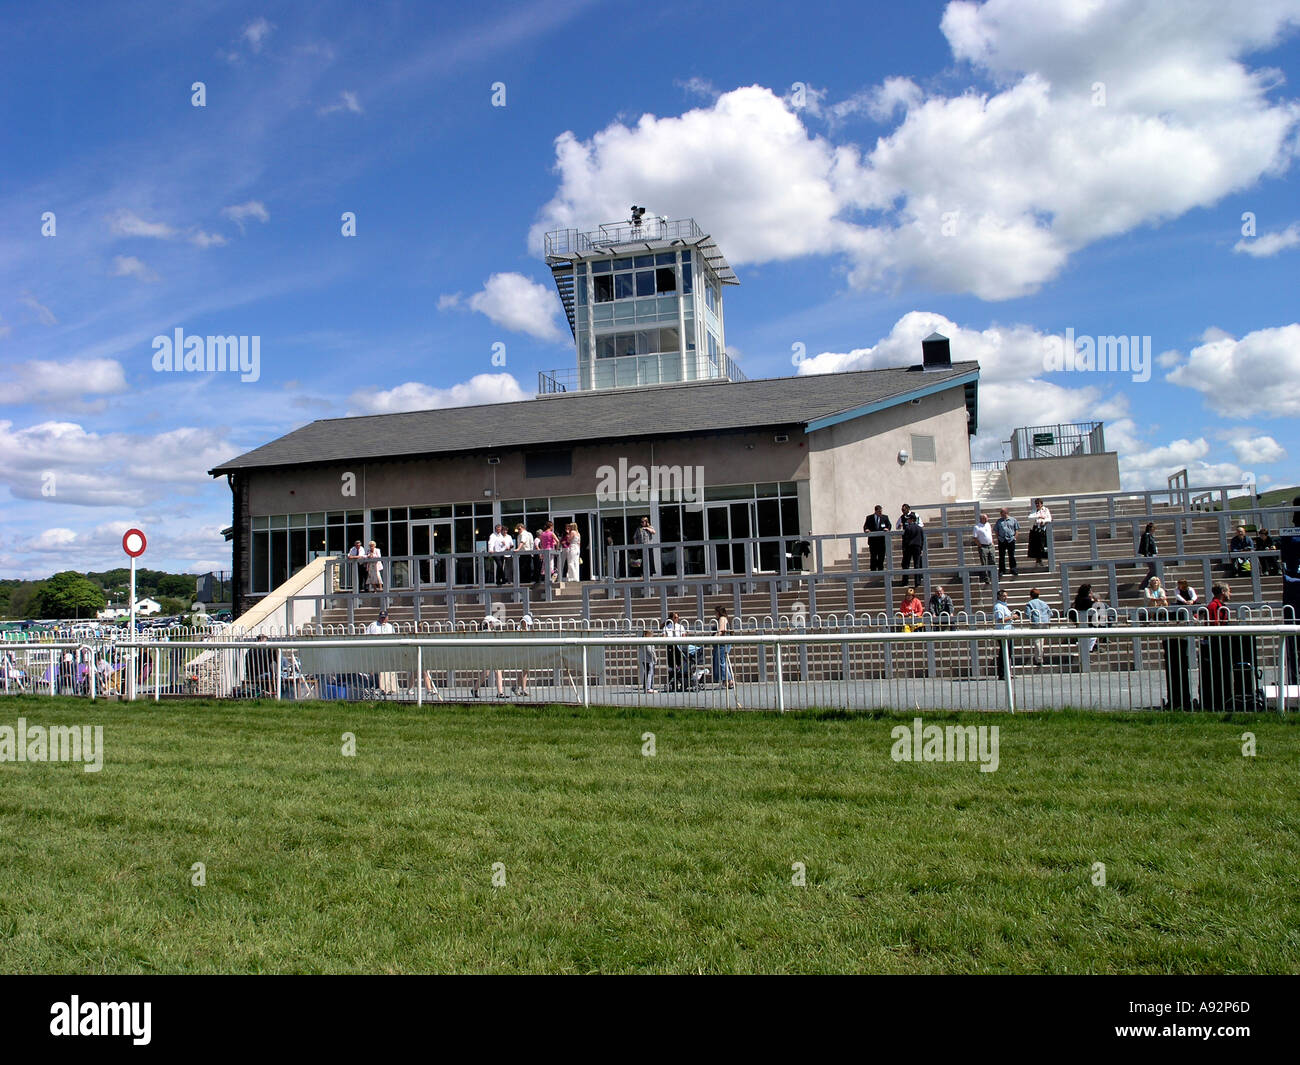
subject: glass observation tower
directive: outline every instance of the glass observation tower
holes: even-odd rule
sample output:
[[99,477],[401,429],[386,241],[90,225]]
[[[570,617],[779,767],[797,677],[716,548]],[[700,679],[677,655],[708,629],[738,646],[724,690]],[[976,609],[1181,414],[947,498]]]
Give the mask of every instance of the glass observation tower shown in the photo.
[[725,349],[722,287],[740,283],[713,239],[693,220],[646,215],[646,208],[633,206],[629,220],[606,224],[591,233],[568,228],[545,234],[545,251],[576,345],[576,368],[539,373],[539,393],[638,387],[720,378],[745,379]]

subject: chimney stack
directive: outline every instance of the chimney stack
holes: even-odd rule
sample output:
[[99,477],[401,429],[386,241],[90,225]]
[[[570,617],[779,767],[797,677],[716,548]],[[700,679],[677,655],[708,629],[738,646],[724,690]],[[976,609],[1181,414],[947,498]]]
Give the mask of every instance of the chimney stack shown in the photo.
[[952,364],[949,339],[934,331],[922,341],[923,355],[923,366],[924,370],[950,368]]

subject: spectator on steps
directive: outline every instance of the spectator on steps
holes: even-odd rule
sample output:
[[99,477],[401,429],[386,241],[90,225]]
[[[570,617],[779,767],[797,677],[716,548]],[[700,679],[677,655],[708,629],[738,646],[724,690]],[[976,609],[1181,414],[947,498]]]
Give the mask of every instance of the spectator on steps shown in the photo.
[[873,571],[883,570],[887,547],[887,538],[886,533],[892,529],[891,521],[883,512],[882,506],[878,504],[864,522],[863,531],[868,534],[868,541],[870,561],[869,569]]
[[[980,513],[978,522],[973,526],[973,541],[978,551],[979,565],[990,567],[994,564],[993,546],[994,542],[994,532],[986,513]],[[988,573],[984,572],[980,576],[981,583],[988,584],[990,580]]]
[[[536,543],[538,548],[547,554],[542,555],[542,572],[553,582],[558,581],[560,569],[558,554],[559,541],[554,531],[554,522],[547,520],[537,535]],[[539,575],[539,581],[544,578]]]
[[487,551],[493,556],[492,560],[496,585],[500,586],[509,582],[507,571],[508,554],[514,550],[515,545],[513,540],[506,531],[504,524],[497,524],[488,539],[487,544]]
[[1013,576],[1018,577],[1018,564],[1015,553],[1019,526],[1018,520],[1011,516],[1007,507],[1001,507],[999,520],[995,523],[995,531],[998,544],[998,561],[999,575],[1004,576],[1008,571]]
[[[1148,522],[1140,536],[1137,551],[1138,555],[1153,560],[1159,553],[1154,535],[1154,522]],[[1152,561],[1148,561],[1146,574],[1139,586],[1140,589],[1145,589],[1156,573],[1156,564]]]
[[1045,568],[1049,557],[1049,545],[1051,537],[1052,514],[1041,498],[1034,500],[1034,510],[1030,516],[1032,521],[1027,552],[1028,557],[1035,560],[1037,569]]
[[[1254,549],[1257,553],[1268,552],[1274,552],[1278,550],[1276,543],[1267,529],[1261,528],[1257,532],[1253,542]],[[1261,568],[1261,575],[1279,576],[1279,559],[1275,557],[1259,559]]]
[[1167,610],[1169,606],[1169,601],[1167,593],[1159,577],[1153,576],[1146,588],[1144,594],[1145,604],[1154,617],[1154,612],[1161,609]]
[[1229,543],[1229,569],[1230,575],[1238,577],[1250,574],[1252,567],[1251,553],[1254,545],[1247,534],[1245,524],[1237,526],[1236,534]]
[[924,608],[921,600],[917,595],[914,587],[908,587],[900,603],[899,612],[901,616],[903,631],[907,632],[922,628],[924,624],[922,617]]
[[384,566],[382,560],[382,553],[375,540],[371,539],[365,554],[367,573],[367,589],[376,592],[384,592],[383,578]]
[[[1031,625],[1036,628],[1049,626],[1051,619],[1051,610],[1048,604],[1042,599],[1038,588],[1031,588],[1030,593],[1030,598],[1025,607],[1025,614]],[[1045,642],[1044,638],[1038,637],[1030,641],[1031,659],[1033,664],[1040,667],[1044,664],[1045,658],[1044,654]]]
[[535,541],[533,536],[522,522],[518,522],[514,529],[514,536],[518,558],[520,578],[521,584],[532,584],[535,578],[534,567],[534,557],[532,553],[535,549]]
[[939,626],[943,628],[951,626],[955,609],[953,601],[945,592],[942,586],[936,586],[932,593],[927,604],[927,610],[936,620]]
[[[994,610],[996,628],[1002,630],[1009,630],[1014,628],[1014,613],[1009,605],[1007,591],[1001,588],[997,594]],[[998,640],[995,645],[997,657],[997,679],[1006,679],[1008,666],[1012,659],[1013,653],[1013,648],[1010,640]]]
[[902,568],[905,570],[909,568],[920,569],[924,563],[923,559],[925,539],[923,529],[919,520],[914,514],[909,514],[906,518],[902,527]]

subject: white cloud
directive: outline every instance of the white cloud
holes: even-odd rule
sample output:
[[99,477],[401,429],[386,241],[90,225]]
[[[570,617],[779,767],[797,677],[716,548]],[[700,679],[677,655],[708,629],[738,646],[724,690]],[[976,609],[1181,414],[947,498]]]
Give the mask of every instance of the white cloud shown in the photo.
[[[1057,0],[993,0],[982,6],[950,3],[941,24],[956,58],[970,62],[971,85],[957,96],[925,95],[914,83],[894,78],[837,106],[815,97],[817,111],[833,117],[864,110],[880,121],[901,110],[902,122],[867,151],[810,134],[787,103],[766,87],[739,88],[678,117],[643,116],[631,126],[617,121],[584,141],[567,131],[555,141],[559,187],[530,234],[534,249],[549,228],[585,228],[622,216],[633,201],[674,217],[696,216],[734,263],[745,264],[827,253],[847,258],[851,285],[866,287],[900,281],[997,300],[1027,295],[1060,272],[1073,253],[1091,243],[1184,214],[1285,170],[1292,158],[1300,105],[1269,99],[1279,80],[1273,71],[1246,68],[1240,58],[1279,39],[1297,12],[1293,1],[1253,4],[1247,14],[1217,0],[1189,0],[1177,5],[1121,0],[1105,4]],[[1096,82],[1104,83],[1104,106],[1095,106]]]
[[122,208],[109,218],[110,230],[116,236],[158,239],[170,239],[176,236],[177,230],[166,223],[146,221],[134,212]]
[[39,302],[30,293],[24,292],[19,296],[19,302],[30,309],[35,313],[40,324],[47,326],[52,326],[58,324],[58,319],[50,309]]
[[241,204],[228,206],[222,209],[222,215],[235,222],[242,234],[245,227],[245,221],[251,218],[264,223],[269,221],[269,212],[263,203],[254,200]]
[[460,306],[462,302],[462,293],[456,292],[457,293],[445,294],[440,295],[437,304],[437,309],[441,311],[450,309],[454,309]]
[[363,109],[355,92],[347,91],[342,91],[338,100],[334,103],[318,108],[318,114],[325,115],[341,111],[359,114],[363,113]]
[[208,233],[200,229],[193,232],[188,238],[191,243],[198,247],[203,248],[214,246],[223,246],[227,244],[227,239],[224,235]]
[[351,409],[348,414],[371,414],[512,402],[531,398],[510,374],[478,374],[467,381],[445,388],[437,388],[418,382],[408,382],[388,390],[370,389],[359,390],[350,397]]
[[1244,432],[1236,434],[1227,434],[1226,439],[1235,452],[1238,463],[1255,465],[1268,464],[1280,461],[1287,457],[1287,450],[1270,435],[1258,435],[1252,436]]
[[274,28],[264,17],[258,17],[246,26],[241,34],[241,38],[246,41],[254,53],[260,53],[266,40]]
[[151,270],[143,261],[134,256],[115,256],[112,263],[112,277],[133,277],[146,282],[154,282],[159,280],[158,275]]
[[1192,349],[1186,362],[1167,374],[1167,380],[1203,393],[1207,405],[1218,414],[1230,417],[1293,417],[1300,414],[1300,324],[1293,323],[1285,326],[1255,330],[1238,340],[1220,330],[1207,331],[1200,345]]
[[[74,422],[50,421],[19,429],[9,420],[0,421],[0,482],[18,499],[92,506],[137,505],[174,501],[176,494],[192,495],[211,486],[207,471],[238,452],[216,429],[181,428],[157,434],[95,433]],[[54,494],[42,490],[48,482],[47,473],[53,473]]]
[[535,282],[520,273],[506,272],[491,275],[481,291],[469,298],[468,305],[471,309],[485,315],[494,323],[512,331],[524,333],[545,341],[564,341],[567,336],[556,321],[561,308],[558,296],[550,287]]
[[35,360],[17,364],[6,370],[0,369],[0,378],[7,381],[10,401],[15,403],[62,404],[89,396],[105,396],[126,392],[127,385],[122,365],[112,358],[60,361]]
[[1270,257],[1290,248],[1300,245],[1300,223],[1293,223],[1283,231],[1265,234],[1255,238],[1243,238],[1234,245],[1233,252],[1246,254],[1258,258]]

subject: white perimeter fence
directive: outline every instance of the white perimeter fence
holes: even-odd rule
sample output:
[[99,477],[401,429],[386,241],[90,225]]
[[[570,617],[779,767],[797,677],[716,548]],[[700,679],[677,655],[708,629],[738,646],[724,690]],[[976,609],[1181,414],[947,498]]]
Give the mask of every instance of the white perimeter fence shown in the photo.
[[445,632],[335,636],[302,634],[271,639],[212,638],[177,641],[54,642],[4,645],[0,669],[0,692],[164,701],[176,697],[232,699],[399,701],[421,706],[476,700],[777,710],[805,708],[1019,710],[1060,708],[1273,711],[1299,710],[1297,625],[1250,621],[1218,626],[1179,623],[1075,625],[1065,622],[1005,629],[975,626],[964,618],[916,619],[853,631],[795,627],[755,632],[742,627],[721,637],[699,633],[648,635],[642,630],[576,632],[487,628]]

